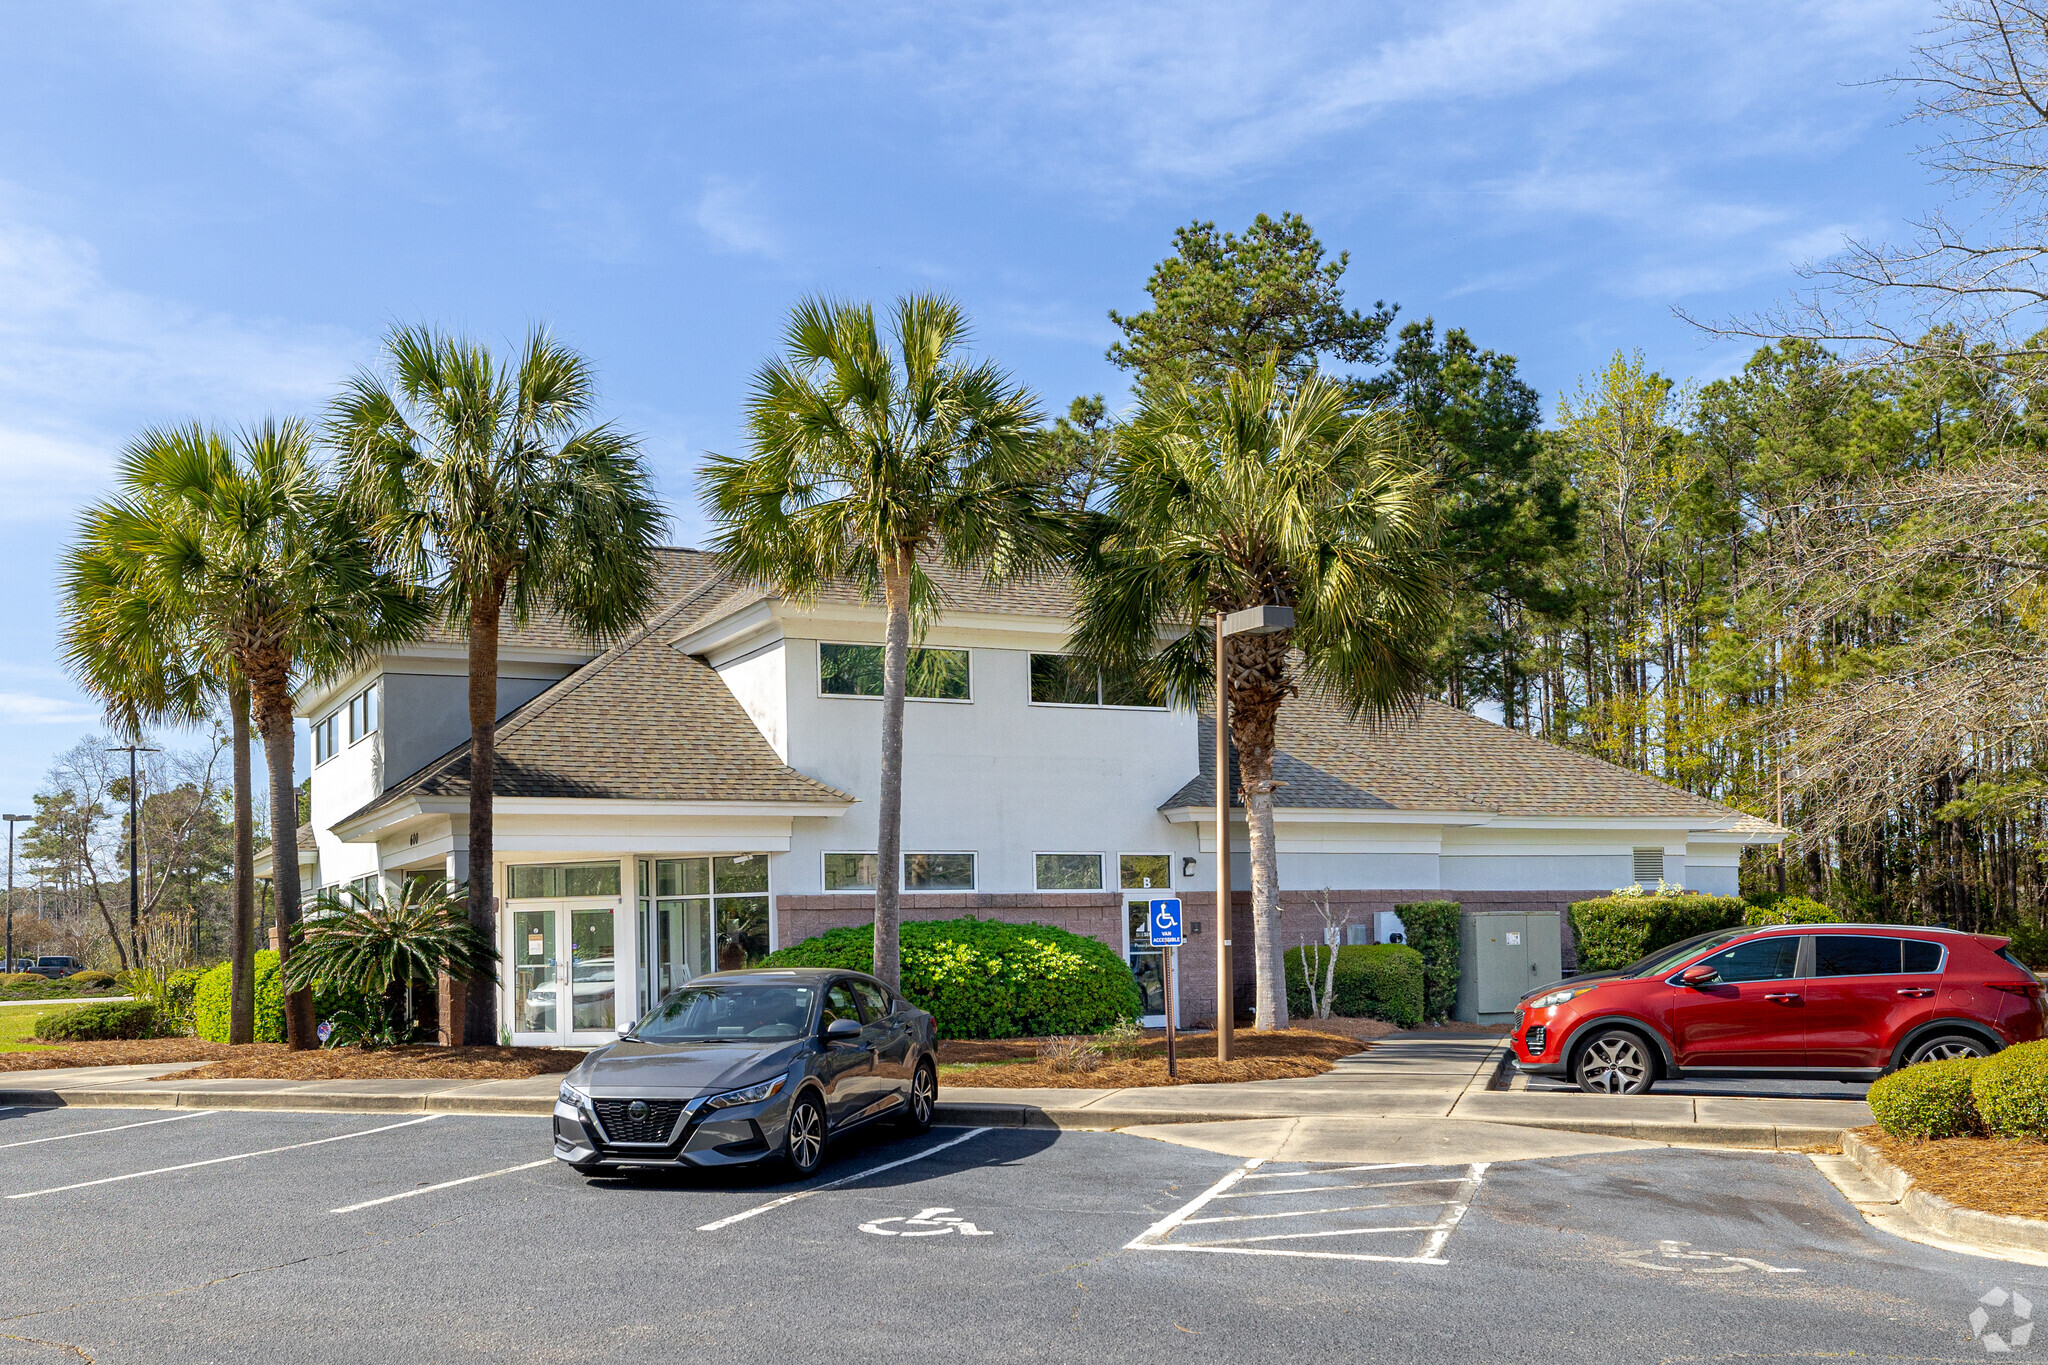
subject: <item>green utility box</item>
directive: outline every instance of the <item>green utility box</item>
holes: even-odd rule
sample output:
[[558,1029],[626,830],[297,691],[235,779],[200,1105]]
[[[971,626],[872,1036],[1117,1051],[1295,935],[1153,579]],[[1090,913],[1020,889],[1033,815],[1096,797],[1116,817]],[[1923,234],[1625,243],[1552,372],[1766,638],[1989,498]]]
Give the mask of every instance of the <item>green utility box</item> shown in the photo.
[[1511,1023],[1519,1000],[1532,989],[1558,980],[1562,977],[1560,920],[1556,912],[1468,911],[1460,919],[1460,974],[1454,1017],[1460,1021],[1487,1024]]

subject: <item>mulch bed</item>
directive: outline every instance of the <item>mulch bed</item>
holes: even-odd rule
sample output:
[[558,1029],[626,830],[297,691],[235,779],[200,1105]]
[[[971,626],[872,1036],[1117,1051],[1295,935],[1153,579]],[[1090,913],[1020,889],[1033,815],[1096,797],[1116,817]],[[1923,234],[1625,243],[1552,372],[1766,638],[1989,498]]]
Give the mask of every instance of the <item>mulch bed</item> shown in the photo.
[[1924,1140],[1894,1138],[1875,1126],[1856,1130],[1856,1135],[1878,1149],[1884,1156],[1909,1174],[1920,1188],[1960,1206],[1995,1214],[2048,1219],[2048,1143],[1987,1138],[1960,1138]]
[[140,1040],[127,1040],[53,1045],[50,1049],[30,1052],[0,1052],[0,1072],[117,1065],[135,1065],[250,1057],[258,1053],[284,1053],[282,1044],[256,1044],[239,1047],[182,1037]]
[[365,1052],[356,1048],[336,1048],[291,1052],[270,1044],[259,1054],[253,1049],[233,1049],[229,1058],[164,1079],[274,1079],[298,1081],[384,1079],[519,1079],[569,1071],[586,1056],[579,1050],[532,1047],[470,1046],[450,1048],[417,1044]]
[[1105,1062],[1092,1071],[1056,1071],[1037,1060],[1039,1039],[948,1041],[940,1044],[941,1082],[943,1086],[982,1088],[1096,1088],[1111,1089],[1178,1084],[1305,1078],[1328,1072],[1336,1060],[1362,1050],[1359,1037],[1296,1028],[1268,1033],[1240,1030],[1235,1033],[1232,1061],[1219,1064],[1214,1055],[1215,1041],[1213,1033],[1180,1034],[1177,1079],[1166,1075],[1164,1030],[1147,1030],[1147,1040],[1136,1059]]

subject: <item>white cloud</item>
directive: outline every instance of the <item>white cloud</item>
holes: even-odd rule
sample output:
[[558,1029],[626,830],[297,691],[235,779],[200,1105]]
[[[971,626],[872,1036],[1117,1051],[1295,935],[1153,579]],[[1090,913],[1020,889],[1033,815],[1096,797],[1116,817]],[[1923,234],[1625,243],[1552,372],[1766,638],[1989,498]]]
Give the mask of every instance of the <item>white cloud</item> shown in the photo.
[[47,697],[29,693],[0,691],[0,721],[18,724],[94,724],[102,718],[97,708],[76,700]]
[[778,260],[786,253],[782,237],[768,216],[759,206],[754,188],[720,177],[712,177],[706,184],[696,203],[693,214],[695,223],[717,249],[730,253],[759,255]]

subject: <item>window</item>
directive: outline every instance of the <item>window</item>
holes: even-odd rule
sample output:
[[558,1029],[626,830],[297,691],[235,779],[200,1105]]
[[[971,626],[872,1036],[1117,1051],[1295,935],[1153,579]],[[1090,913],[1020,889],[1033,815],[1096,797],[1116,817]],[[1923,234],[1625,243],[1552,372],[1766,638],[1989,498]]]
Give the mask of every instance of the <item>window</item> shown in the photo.
[[1149,708],[1161,709],[1137,680],[1107,671],[1070,656],[1033,653],[1030,657],[1031,701],[1035,704]]
[[1798,951],[1799,935],[1785,934],[1744,942],[1702,959],[1699,964],[1714,968],[1720,983],[1735,983],[1787,979],[1795,974]]
[[337,751],[338,724],[340,712],[336,711],[312,726],[312,742],[315,765],[323,763],[334,756]]
[[725,856],[661,859],[641,863],[642,910],[650,914],[650,936],[660,936],[660,960],[667,965],[669,985],[703,972],[741,968],[757,962],[769,952],[768,854],[755,853]]
[[975,883],[975,855],[971,853],[906,853],[903,857],[903,889],[907,891],[973,891]]
[[[883,649],[880,645],[820,644],[820,692],[826,695],[881,697],[883,689]],[[918,699],[970,701],[969,651],[962,649],[913,648],[909,652],[905,695]]]
[[1171,859],[1169,855],[1126,855],[1120,855],[1120,887],[1127,890],[1150,889],[1167,889],[1170,885]]
[[1036,889],[1044,891],[1102,890],[1102,855],[1093,853],[1041,853],[1036,855]]
[[860,1002],[867,1018],[871,1022],[887,1019],[893,1012],[887,994],[878,986],[863,981],[854,981],[849,983]]
[[1632,875],[1636,884],[1648,887],[1663,881],[1665,877],[1665,854],[1661,847],[1635,848],[1632,852]]
[[378,686],[374,683],[348,702],[348,740],[352,744],[377,731],[379,720]]
[[1939,944],[1917,940],[1903,940],[1903,969],[1905,973],[1938,973],[1942,966],[1944,950]]
[[617,897],[620,893],[620,873],[617,861],[559,865],[514,865],[509,870],[509,897],[515,899],[554,899],[596,897]]
[[861,1022],[857,1005],[851,990],[851,983],[843,980],[833,982],[827,991],[820,1019],[821,1029],[844,1018],[857,1024]]
[[1941,948],[1938,944],[1875,936],[1834,934],[1816,934],[1815,938],[1816,952],[1816,976],[1842,976],[1890,975],[1902,972],[1902,959],[1908,962],[1904,970],[1918,972],[1939,971]]
[[872,891],[876,889],[878,878],[878,856],[873,853],[825,853],[824,858],[824,886],[826,891]]

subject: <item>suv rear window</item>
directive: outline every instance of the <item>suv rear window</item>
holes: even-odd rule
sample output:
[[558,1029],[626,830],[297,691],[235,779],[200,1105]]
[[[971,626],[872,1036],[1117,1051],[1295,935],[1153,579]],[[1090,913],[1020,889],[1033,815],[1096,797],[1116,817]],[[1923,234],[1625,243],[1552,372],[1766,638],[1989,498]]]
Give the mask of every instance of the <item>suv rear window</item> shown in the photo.
[[1817,977],[1891,975],[1901,972],[1902,941],[1896,938],[1860,935],[1818,934],[1815,938]]

